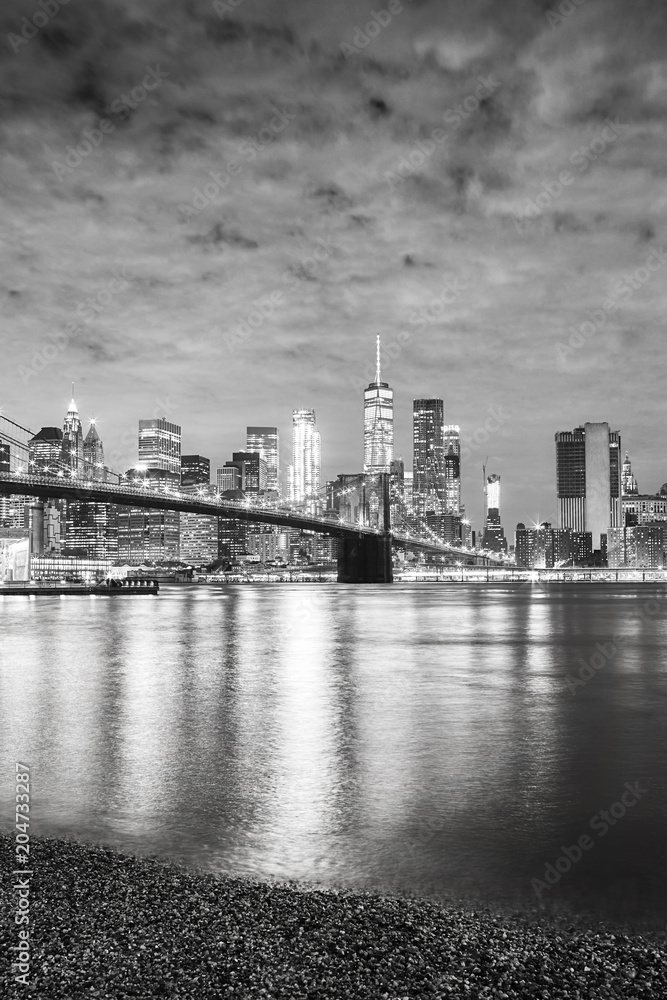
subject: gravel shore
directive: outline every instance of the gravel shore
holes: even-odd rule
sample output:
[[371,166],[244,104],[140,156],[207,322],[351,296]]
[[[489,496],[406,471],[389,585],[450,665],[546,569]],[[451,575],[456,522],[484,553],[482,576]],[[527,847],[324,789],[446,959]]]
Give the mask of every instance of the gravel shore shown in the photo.
[[[30,986],[16,984],[5,960],[0,978],[1,997],[31,996],[46,1000],[78,1000],[82,998],[310,998],[318,1000],[476,998],[652,998],[667,997],[667,961],[663,937],[623,933],[603,925],[581,926],[555,920],[539,921],[442,906],[432,902],[210,875],[153,860],[130,857],[99,847],[35,837],[30,840]],[[13,837],[2,835],[2,870],[4,885],[0,946],[4,957],[19,940],[14,919],[17,897]]]

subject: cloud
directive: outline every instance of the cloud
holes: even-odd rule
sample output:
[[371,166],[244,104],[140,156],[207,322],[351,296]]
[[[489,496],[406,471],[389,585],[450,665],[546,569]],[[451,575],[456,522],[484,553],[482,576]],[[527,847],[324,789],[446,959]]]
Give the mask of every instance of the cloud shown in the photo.
[[[550,502],[543,485],[553,478],[553,433],[587,419],[608,419],[621,428],[646,489],[665,480],[660,451],[648,445],[663,407],[659,376],[666,292],[658,274],[562,372],[556,364],[555,344],[604,300],[610,282],[639,266],[649,247],[666,240],[665,19],[661,5],[642,0],[640,15],[622,3],[588,0],[558,27],[549,27],[543,3],[411,3],[352,61],[340,51],[378,5],[244,2],[221,20],[209,2],[99,2],[94,7],[68,4],[15,54],[7,44],[0,65],[0,113],[5,153],[1,209],[7,241],[0,248],[7,345],[1,404],[12,417],[35,427],[60,421],[74,377],[82,412],[97,411],[108,450],[123,450],[125,467],[136,458],[121,440],[128,424],[153,411],[156,399],[174,399],[187,451],[199,451],[221,464],[243,443],[246,424],[278,423],[288,436],[292,405],[314,405],[322,431],[325,477],[361,468],[362,400],[351,379],[372,362],[375,331],[388,343],[407,331],[411,338],[386,372],[397,393],[397,453],[411,456],[411,399],[423,395],[444,395],[447,419],[473,431],[483,420],[488,404],[511,396],[513,419],[488,449],[504,483],[506,528]],[[123,264],[131,275],[130,286],[76,336],[47,369],[23,386],[14,373],[49,336],[75,321],[78,304],[97,294]],[[284,302],[242,348],[231,353],[224,340],[260,299],[279,288]],[[59,181],[51,165],[108,116],[115,129]],[[565,169],[574,178],[523,233],[512,223]],[[418,329],[410,318],[456,279],[468,289],[434,321]],[[581,172],[570,158],[597,138],[608,116],[628,127]],[[384,175],[425,143],[437,127],[446,137],[399,185],[389,186]],[[239,168],[196,215],[178,210],[232,162]],[[112,109],[156,66],[169,75],[124,114]],[[500,85],[455,125],[444,116],[474,94],[480,78],[492,76]],[[0,34],[18,30],[30,7],[10,0],[0,12]],[[470,512],[478,520],[478,469],[464,470]],[[303,263],[328,239],[337,247],[314,271]],[[269,124],[278,113],[287,119],[279,132]],[[525,467],[535,468],[535,486],[526,485]]]

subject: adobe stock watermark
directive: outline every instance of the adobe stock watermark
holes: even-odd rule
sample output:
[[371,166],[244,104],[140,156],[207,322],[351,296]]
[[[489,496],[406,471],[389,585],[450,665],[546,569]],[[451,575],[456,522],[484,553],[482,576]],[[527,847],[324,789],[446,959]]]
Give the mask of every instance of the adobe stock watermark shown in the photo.
[[401,14],[404,8],[400,0],[388,0],[387,9],[382,8],[378,11],[371,10],[371,20],[365,24],[364,28],[355,25],[352,43],[343,42],[340,46],[342,52],[348,60],[356,57],[367,48],[374,39],[392,22],[393,18]]
[[299,115],[299,110],[289,110],[286,104],[280,109],[273,106],[274,115],[256,134],[245,139],[237,146],[238,159],[232,158],[226,160],[221,170],[208,170],[208,176],[212,179],[200,186],[193,187],[193,196],[189,204],[178,205],[178,212],[187,219],[199,215],[200,212],[209,207],[230,184],[232,177],[239,175],[247,164],[255,160],[262,150],[273,143],[278,135],[286,129]]
[[555,349],[557,362],[561,366],[565,366],[569,356],[579,350],[596,334],[605,327],[609,317],[614,315],[628,300],[650,280],[653,274],[663,268],[667,262],[667,254],[662,246],[650,251],[643,265],[626,274],[615,282],[610,297],[602,303],[601,308],[587,312],[588,319],[582,322],[578,327],[569,326],[570,336],[567,343],[558,342]]
[[21,31],[20,35],[10,32],[7,36],[8,43],[16,55],[22,46],[25,45],[39,33],[39,29],[45,27],[52,18],[56,16],[62,6],[66,5],[71,0],[37,0],[37,9],[29,19],[25,16],[21,20]]
[[130,282],[125,265],[113,271],[114,276],[106,285],[84,301],[77,304],[76,314],[81,322],[68,324],[65,330],[50,334],[46,342],[38,349],[34,349],[28,366],[18,365],[17,373],[25,384],[55,361],[59,354],[67,348],[71,339],[82,330],[82,324],[92,321],[105,311],[115,297],[130,286]]
[[[114,132],[117,126],[107,117],[99,119],[98,128],[82,129],[80,141],[74,146],[66,146],[64,163],[57,160],[52,161],[51,167],[56,177],[60,182],[71,173],[96,149],[102,144],[105,136]],[[119,116],[120,120],[125,120],[138,105],[147,98],[149,92],[155,90],[170,73],[161,70],[159,64],[154,68],[146,66],[147,73],[143,80],[129,92],[114,100],[107,111]]]
[[[384,177],[390,188],[394,188],[416,173],[439,146],[443,146],[447,139],[447,132],[440,128],[434,128],[427,139],[417,141],[411,151],[400,158],[392,169],[384,172]],[[444,112],[443,121],[456,130],[473,114],[479,109],[483,100],[498,90],[501,84],[491,76],[485,77],[480,76],[475,91],[458,104]]]
[[[281,288],[277,288],[252,302],[253,308],[241,322],[231,331],[225,334],[223,339],[228,349],[232,353],[252,336],[253,332],[262,326],[286,300],[285,295]],[[338,250],[342,249],[340,243],[328,236],[316,240],[317,245],[310,255],[300,259],[297,274],[292,266],[288,268],[281,275],[282,282],[293,290],[310,277]]]
[[513,415],[512,411],[505,408],[505,404],[489,404],[488,409],[488,414],[482,423],[469,435],[461,435],[461,460],[464,461],[470,458],[488,443],[492,435],[498,433],[507,422],[512,419]]
[[[575,182],[576,178],[569,170],[561,170],[556,179],[541,182],[543,190],[533,199],[527,199],[521,213],[512,215],[512,220],[517,232],[523,233],[553,205],[562,195],[564,190]],[[581,146],[570,155],[569,162],[578,169],[579,174],[585,173],[594,162],[628,129],[629,125],[607,118],[605,129],[588,144]]]
[[[578,661],[581,665],[577,676],[566,675],[565,684],[574,696],[580,688],[583,688],[604,667],[615,658],[626,639],[621,633],[615,633],[609,641],[603,643],[597,642],[595,651],[587,661],[580,657]],[[665,608],[664,602],[667,597],[667,592],[660,592],[656,598],[651,598],[645,601],[635,620],[637,624],[644,623],[644,624]]]
[[557,9],[558,10],[547,10],[544,15],[552,29],[558,27],[580,7],[587,1],[585,0],[562,0]]
[[[546,863],[543,879],[537,878],[531,879],[531,886],[539,901],[543,893],[559,882],[563,875],[569,872],[582,858],[585,852],[592,850],[596,843],[589,834],[581,834],[575,844],[569,846],[561,845],[562,853],[552,865],[551,861]],[[611,804],[608,809],[599,811],[589,820],[589,828],[597,833],[599,838],[604,837],[648,791],[637,780],[632,786],[629,782],[625,782],[625,790],[621,795],[619,800]]]

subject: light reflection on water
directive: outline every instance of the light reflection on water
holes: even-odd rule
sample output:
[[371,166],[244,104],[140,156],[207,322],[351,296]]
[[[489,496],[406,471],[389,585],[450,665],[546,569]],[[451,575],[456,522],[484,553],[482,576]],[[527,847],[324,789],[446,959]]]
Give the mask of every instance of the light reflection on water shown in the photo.
[[[619,799],[626,782],[640,781],[650,791],[543,899],[550,904],[605,915],[665,923],[667,805],[665,724],[667,608],[640,620],[637,613],[653,592],[642,588],[567,585],[540,587],[409,584],[389,587],[287,586],[167,587],[156,597],[6,599],[0,608],[0,718],[2,825],[10,829],[14,759],[32,764],[32,832],[102,840],[129,851],[169,856],[220,871],[447,892],[497,904],[534,905],[530,881],[589,829],[590,817]],[[575,695],[564,682],[618,631],[628,636],[624,647]]]

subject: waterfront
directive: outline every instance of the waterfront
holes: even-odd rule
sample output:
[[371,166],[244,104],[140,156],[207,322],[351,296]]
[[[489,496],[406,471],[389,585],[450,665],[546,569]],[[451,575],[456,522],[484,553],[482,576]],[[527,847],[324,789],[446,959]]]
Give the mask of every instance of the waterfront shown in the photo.
[[[104,842],[125,851],[174,859],[218,872],[420,893],[533,911],[537,906],[659,928],[665,925],[667,802],[665,721],[667,608],[661,587],[524,584],[503,587],[404,585],[389,587],[294,586],[163,587],[159,597],[138,597],[126,602],[100,597],[4,601],[1,614],[0,730],[2,742],[2,826],[11,831],[10,803],[15,759],[32,764],[31,833]],[[538,898],[531,883],[587,833],[594,845]],[[602,836],[590,820],[619,801],[629,784],[646,790]],[[584,662],[591,675],[573,686]]]

